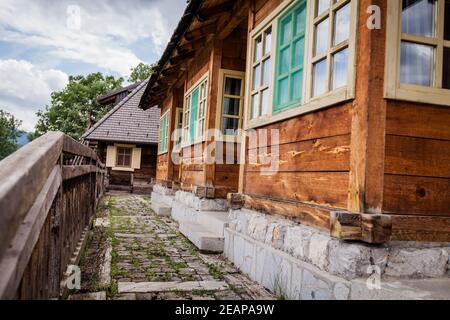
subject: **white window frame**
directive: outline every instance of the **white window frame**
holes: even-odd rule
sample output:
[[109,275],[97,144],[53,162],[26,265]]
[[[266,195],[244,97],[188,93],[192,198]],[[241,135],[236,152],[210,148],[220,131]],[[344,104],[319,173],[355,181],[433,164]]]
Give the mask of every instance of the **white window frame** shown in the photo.
[[[240,134],[236,135],[226,135],[222,133],[222,121],[223,117],[234,118],[239,119],[238,131],[242,129],[243,121],[243,115],[245,96],[245,72],[238,71],[225,69],[219,69],[219,83],[218,94],[216,118],[216,127],[220,132],[218,137],[215,138],[219,141],[240,142],[241,139]],[[241,93],[239,97],[237,96],[229,95],[229,97],[234,98],[240,98],[240,108],[238,116],[234,116],[224,115],[223,110],[223,103],[226,96],[224,92],[225,88],[225,82],[226,78],[233,78],[241,80]]]
[[[350,30],[348,43],[342,46],[348,46],[348,82],[346,86],[328,92],[316,97],[312,97],[312,65],[314,42],[314,26],[313,22],[323,17],[323,15],[316,18],[315,15],[316,0],[307,0],[307,8],[304,65],[302,99],[298,105],[292,108],[273,115],[273,96],[274,82],[273,77],[275,73],[276,61],[276,42],[278,34],[278,27],[277,18],[281,16],[296,0],[285,0],[254,29],[250,33],[247,50],[247,71],[248,75],[246,83],[246,97],[245,120],[244,129],[246,130],[266,125],[331,106],[335,104],[349,100],[354,99],[355,95],[356,59],[356,34],[358,18],[358,12],[359,0],[350,0],[351,5],[350,22]],[[271,26],[272,30],[272,44],[271,55],[272,65],[269,100],[270,107],[269,114],[255,119],[251,119],[251,88],[253,77],[252,71],[254,50],[254,41],[260,34]],[[342,7],[348,0],[342,0],[331,5],[333,9]],[[333,24],[330,19],[329,39],[332,39]]]
[[[169,137],[170,119],[170,110],[167,110],[160,118],[159,134],[158,145],[158,155],[164,154],[168,152],[169,148]],[[164,150],[160,150],[160,146],[162,142],[162,130],[166,130],[166,149]],[[163,129],[161,125],[161,120],[165,117],[167,117],[166,124],[166,128]]]
[[[210,88],[209,74],[209,70],[194,84],[187,90],[184,96],[183,115],[183,131],[181,148],[182,148],[205,141],[204,140],[206,122],[206,117],[208,110],[209,86]],[[199,97],[197,115],[197,128],[195,128],[197,135],[194,141],[189,141],[189,122],[191,110],[191,95],[197,87],[200,87],[199,92]],[[200,120],[205,121],[205,124],[203,128],[203,132],[199,136],[199,126]],[[206,81],[205,92],[203,98],[201,95],[201,89],[200,85]],[[204,114],[202,115],[200,114],[201,102],[203,103],[204,109]]]
[[[385,72],[385,81],[384,94],[385,98],[399,100],[409,101],[440,105],[449,106],[450,96],[450,89],[446,89],[438,87],[442,85],[443,49],[441,51],[439,48],[450,47],[450,41],[444,41],[444,26],[445,0],[438,0],[436,38],[426,38],[418,36],[402,34],[401,28],[402,4],[400,0],[389,0],[388,3],[386,51]],[[430,87],[411,84],[405,84],[400,82],[400,61],[401,41],[406,40],[416,43],[420,43],[434,46],[438,48],[437,53],[434,60],[435,64],[434,76],[433,80],[434,86]]]

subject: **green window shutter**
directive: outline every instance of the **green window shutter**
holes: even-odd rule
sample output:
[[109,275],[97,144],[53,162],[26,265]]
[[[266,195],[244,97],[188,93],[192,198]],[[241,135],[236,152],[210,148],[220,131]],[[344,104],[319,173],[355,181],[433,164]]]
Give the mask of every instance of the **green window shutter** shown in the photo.
[[189,141],[192,142],[196,137],[197,128],[198,114],[199,93],[199,89],[198,87],[193,90],[193,91],[191,95],[191,106],[190,110],[189,131]]
[[161,120],[161,142],[160,151],[163,152],[167,151],[167,113]]
[[285,12],[278,20],[278,28],[276,44],[276,64],[274,82],[274,91],[273,112],[276,113],[295,107],[300,103],[302,96],[304,54],[305,46],[306,12],[306,0],[297,1],[287,12]]

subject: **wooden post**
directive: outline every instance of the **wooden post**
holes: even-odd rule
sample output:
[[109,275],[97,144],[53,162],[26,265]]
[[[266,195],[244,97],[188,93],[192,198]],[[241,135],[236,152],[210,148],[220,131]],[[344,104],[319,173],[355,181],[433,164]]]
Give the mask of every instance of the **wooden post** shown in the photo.
[[367,28],[366,23],[368,16],[366,10],[369,5],[377,5],[382,8],[382,12],[386,12],[386,0],[361,0],[359,7],[358,40],[356,92],[356,97],[353,104],[351,139],[350,173],[349,186],[348,210],[352,212],[382,213],[385,151],[386,103],[383,94],[386,19],[384,14],[381,30]]

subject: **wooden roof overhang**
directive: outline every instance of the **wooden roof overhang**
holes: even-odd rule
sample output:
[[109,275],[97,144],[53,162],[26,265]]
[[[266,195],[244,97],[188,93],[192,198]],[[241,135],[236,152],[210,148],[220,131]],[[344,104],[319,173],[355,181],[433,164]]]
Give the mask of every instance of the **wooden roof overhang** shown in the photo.
[[139,103],[139,107],[145,110],[154,106],[160,106],[162,101],[165,99],[169,91],[184,75],[190,62],[194,59],[198,51],[206,47],[207,43],[214,39],[225,39],[248,15],[249,0],[191,0],[188,5],[172,37],[161,58],[157,64]]

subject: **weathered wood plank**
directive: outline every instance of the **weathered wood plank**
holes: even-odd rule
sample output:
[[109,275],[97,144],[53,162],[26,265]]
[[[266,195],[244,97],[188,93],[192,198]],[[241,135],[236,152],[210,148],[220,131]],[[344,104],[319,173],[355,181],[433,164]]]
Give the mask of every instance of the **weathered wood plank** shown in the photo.
[[350,135],[339,136],[299,142],[280,145],[281,146],[253,149],[248,150],[246,172],[260,172],[262,168],[266,171],[274,171],[291,172],[300,171],[304,172],[325,171],[349,171],[350,167]]
[[450,140],[450,108],[443,106],[438,106],[396,101],[389,101],[387,109],[386,128],[386,134],[426,138],[433,139]]
[[386,150],[385,173],[390,174],[408,175],[445,178],[450,178],[450,141],[442,140],[437,140],[400,136],[386,135]]
[[88,147],[82,144],[70,137],[66,135],[64,135],[63,142],[63,151],[70,154],[82,156],[92,159],[96,161],[97,159],[97,155],[95,151]]
[[270,175],[264,175],[252,172],[246,174],[246,184],[245,193],[250,195],[286,200],[300,201],[305,203],[328,206],[345,209],[347,204],[348,177],[348,173],[344,172],[282,172]]
[[245,204],[244,205],[245,208],[264,212],[271,215],[280,215],[301,223],[307,225],[317,227],[328,232],[330,228],[330,208],[312,205],[299,202],[287,201],[282,201],[273,199],[257,197],[248,195],[243,195]]
[[43,225],[47,218],[48,213],[50,209],[61,184],[61,171],[59,166],[54,167],[39,195],[35,198],[36,200],[31,208],[28,212],[16,233],[9,247],[0,262],[0,270],[3,270],[0,274],[0,299],[5,299],[12,298],[12,294],[14,294],[18,287],[24,271],[35,246],[39,238]]
[[384,202],[383,210],[388,213],[430,216],[450,216],[450,179],[446,178],[436,178],[411,176],[393,175],[387,174],[385,177]]
[[55,165],[59,159],[62,149],[63,133],[57,132],[50,132],[33,141],[2,161],[0,165],[0,231],[0,257],[9,244],[18,227],[26,214],[33,204],[37,196],[41,191]]
[[400,215],[391,215],[392,223],[392,240],[407,241],[420,241],[443,242],[450,242],[450,217],[424,216]]
[[[352,117],[351,104],[347,104],[334,107],[297,117],[256,129],[256,131],[267,130],[266,134],[261,134],[261,139],[258,135],[257,145],[249,139],[248,150],[257,146],[262,147],[270,145],[291,143],[301,141],[317,139],[327,137],[345,135],[350,134],[351,130],[351,121]],[[279,141],[271,141],[271,130],[278,130],[279,134]]]
[[93,173],[97,172],[97,167],[93,165],[86,165],[74,166],[68,165],[62,167],[62,174],[63,180],[66,180],[71,179],[91,173]]

